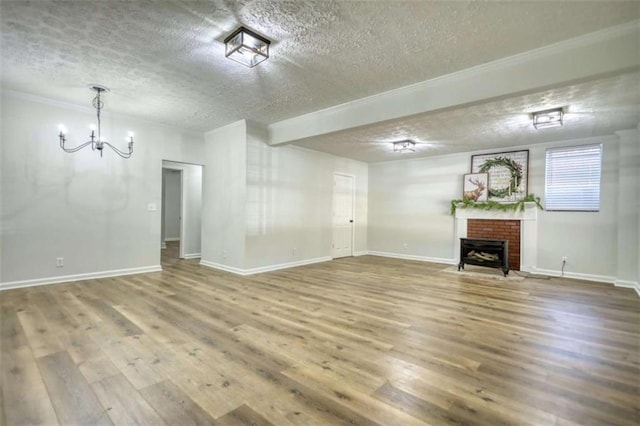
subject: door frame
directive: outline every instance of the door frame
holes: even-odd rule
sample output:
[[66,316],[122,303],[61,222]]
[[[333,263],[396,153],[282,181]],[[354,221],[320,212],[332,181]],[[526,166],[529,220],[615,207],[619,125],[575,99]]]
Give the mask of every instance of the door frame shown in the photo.
[[[177,171],[179,174],[179,201],[180,205],[179,228],[179,258],[184,260],[185,252],[185,246],[184,235],[186,234],[185,225],[186,203],[184,195],[185,189],[184,170],[178,167],[163,164],[162,169]],[[162,187],[162,206],[161,204],[162,211],[161,213],[165,219],[161,221],[161,226],[164,227],[166,218],[164,214],[164,210],[166,201],[164,196],[165,188],[165,183],[163,178]],[[164,230],[160,233],[164,235]],[[166,241],[162,241],[163,245]]]
[[[181,172],[180,193],[180,212],[181,216],[180,231],[180,236],[181,242],[179,256],[182,260],[186,258],[191,259],[201,256],[201,251],[203,238],[202,233],[202,211],[204,199],[203,190],[205,184],[204,180],[206,166],[203,164],[167,159],[161,159],[161,174],[163,169],[177,170]],[[187,216],[192,211],[188,209],[188,199],[187,194],[191,193],[187,189],[187,180],[185,172],[187,166],[195,166],[200,167],[201,172],[200,179],[200,201],[202,202],[200,206],[200,223],[199,227],[200,239],[200,253],[186,253],[187,245],[184,239],[188,237],[187,228]],[[164,200],[162,203],[162,212],[164,208]],[[164,224],[160,221],[159,228]],[[162,191],[164,186],[162,183]]]
[[332,223],[332,239],[331,256],[333,260],[334,243],[333,238],[333,229],[334,225],[333,221],[334,217],[333,213],[335,205],[335,177],[338,176],[348,177],[352,179],[351,202],[352,206],[351,239],[351,251],[350,256],[353,257],[355,250],[355,235],[356,213],[356,176],[352,174],[341,172],[333,171],[333,180],[332,203],[332,213],[331,217]]

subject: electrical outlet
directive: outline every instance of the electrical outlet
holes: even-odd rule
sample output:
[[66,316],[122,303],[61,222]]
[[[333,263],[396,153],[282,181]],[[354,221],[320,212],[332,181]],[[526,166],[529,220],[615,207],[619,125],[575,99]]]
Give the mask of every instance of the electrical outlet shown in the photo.
[[296,254],[297,249],[294,247],[293,249],[292,247],[291,254],[293,256],[297,255]]
[[562,259],[563,262],[567,262],[568,261],[568,257],[567,256],[563,256]]
[[228,258],[227,257],[227,250],[223,250],[222,253],[223,260],[224,259]]
[[408,250],[408,243],[404,243],[403,246],[404,250]]
[[64,267],[64,259],[63,257],[60,257],[56,258],[56,267],[60,268],[63,267]]

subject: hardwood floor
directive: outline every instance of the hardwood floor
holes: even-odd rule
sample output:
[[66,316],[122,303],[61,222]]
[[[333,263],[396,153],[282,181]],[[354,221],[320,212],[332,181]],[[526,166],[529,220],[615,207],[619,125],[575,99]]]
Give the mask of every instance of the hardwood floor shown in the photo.
[[247,277],[241,277],[199,266],[197,260],[177,260],[170,247],[163,256],[164,272],[21,289],[1,292],[1,424],[133,424],[300,425],[370,424],[399,425],[430,424],[637,425],[640,421],[640,299],[631,289],[559,279],[510,281],[469,277],[442,271],[449,266],[367,256],[351,258]]

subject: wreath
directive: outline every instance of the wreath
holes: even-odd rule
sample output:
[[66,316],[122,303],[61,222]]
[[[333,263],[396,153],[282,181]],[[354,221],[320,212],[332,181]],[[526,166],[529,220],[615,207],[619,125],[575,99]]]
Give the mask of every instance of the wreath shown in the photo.
[[482,165],[478,171],[482,173],[488,173],[491,168],[501,166],[507,168],[511,175],[509,186],[502,188],[489,188],[488,196],[496,198],[504,198],[508,196],[513,192],[515,192],[520,185],[523,177],[522,165],[512,159],[505,157],[496,157],[491,159],[487,159]]

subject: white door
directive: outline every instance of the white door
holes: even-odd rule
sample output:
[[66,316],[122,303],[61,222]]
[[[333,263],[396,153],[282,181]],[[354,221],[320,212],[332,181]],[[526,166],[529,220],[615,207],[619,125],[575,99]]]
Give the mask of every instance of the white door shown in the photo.
[[352,256],[353,227],[354,183],[354,177],[340,174],[334,174],[333,218],[333,241],[332,246],[333,250],[332,257],[336,258],[348,256]]

